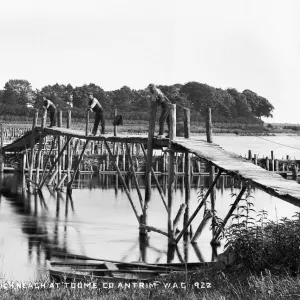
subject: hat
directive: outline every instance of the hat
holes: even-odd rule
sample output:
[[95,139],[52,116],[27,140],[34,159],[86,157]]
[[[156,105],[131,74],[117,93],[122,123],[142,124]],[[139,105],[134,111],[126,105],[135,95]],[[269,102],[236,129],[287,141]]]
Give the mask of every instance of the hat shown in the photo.
[[152,83],[151,82],[148,86],[148,88],[154,88],[156,86]]

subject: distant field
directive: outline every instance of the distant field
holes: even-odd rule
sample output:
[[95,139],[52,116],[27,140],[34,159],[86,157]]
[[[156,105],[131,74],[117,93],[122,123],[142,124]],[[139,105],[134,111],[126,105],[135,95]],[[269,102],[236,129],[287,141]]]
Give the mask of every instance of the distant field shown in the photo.
[[[251,124],[216,122],[213,125],[213,133],[218,134],[235,134],[239,135],[256,134],[272,135],[273,134],[300,134],[300,125],[269,123],[263,125],[259,124]],[[148,121],[144,120],[127,120],[125,119],[122,125],[117,128],[119,133],[144,133],[148,132]],[[0,119],[0,123],[5,127],[24,128],[31,128],[32,124],[32,118],[27,118],[23,120],[9,121],[4,121]],[[205,122],[193,122],[190,128],[192,134],[205,134],[206,131],[205,126]],[[79,130],[85,130],[85,120],[73,119],[72,122],[71,128]],[[106,119],[106,132],[113,132],[113,119]],[[184,134],[183,121],[178,121],[177,126],[177,135],[180,136]],[[89,122],[91,131],[94,121],[94,116],[92,115]],[[67,126],[65,117],[63,120],[63,127]],[[158,130],[158,120],[156,123],[156,133]],[[40,123],[40,118],[38,121],[38,127]],[[165,128],[167,131],[167,126]]]

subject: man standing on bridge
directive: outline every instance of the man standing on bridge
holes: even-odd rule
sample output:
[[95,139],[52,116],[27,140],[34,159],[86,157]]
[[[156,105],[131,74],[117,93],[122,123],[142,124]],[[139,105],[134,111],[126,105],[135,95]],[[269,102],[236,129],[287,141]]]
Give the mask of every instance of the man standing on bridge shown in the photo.
[[89,92],[88,94],[89,102],[89,106],[88,111],[94,111],[95,113],[95,118],[93,130],[91,135],[94,136],[97,134],[98,127],[100,120],[101,122],[101,135],[104,134],[105,134],[105,122],[104,111],[102,106],[96,98],[94,97],[92,92]]
[[48,127],[52,127],[56,125],[56,107],[53,102],[46,98],[46,96],[43,96],[43,106],[46,110],[50,112],[50,126]]
[[[170,100],[162,93],[160,89],[158,89],[152,82],[148,87],[150,91],[151,95],[151,101],[156,102],[157,106],[161,106],[162,110],[161,109],[161,114],[159,120],[159,133],[157,136],[158,138],[162,138],[164,134],[164,126],[165,122],[167,123],[168,127],[168,132],[170,132],[169,116],[171,104]],[[166,138],[170,137],[166,134]]]

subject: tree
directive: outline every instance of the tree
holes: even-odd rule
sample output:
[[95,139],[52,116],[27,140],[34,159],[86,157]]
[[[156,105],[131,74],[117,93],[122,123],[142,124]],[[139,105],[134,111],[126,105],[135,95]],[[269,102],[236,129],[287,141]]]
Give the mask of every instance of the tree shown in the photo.
[[31,85],[27,80],[13,79],[7,82],[4,87],[4,91],[2,97],[2,103],[6,105],[18,105],[25,106],[27,102],[28,103],[34,104],[34,97],[35,95],[32,89]]

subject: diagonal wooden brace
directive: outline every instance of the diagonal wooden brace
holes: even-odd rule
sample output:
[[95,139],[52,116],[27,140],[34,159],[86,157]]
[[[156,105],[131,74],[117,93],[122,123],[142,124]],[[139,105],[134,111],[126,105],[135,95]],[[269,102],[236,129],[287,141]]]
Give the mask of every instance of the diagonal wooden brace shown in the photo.
[[206,193],[203,199],[196,209],[195,211],[186,224],[183,229],[178,236],[175,241],[176,245],[178,243],[182,236],[188,228],[191,223],[194,219],[204,204],[206,200],[210,194],[212,190],[216,184],[222,172],[222,171],[220,168],[219,171],[217,175],[209,188]]
[[[81,162],[86,148],[90,140],[87,140],[84,145],[81,152],[80,156],[75,169],[72,177],[70,181],[67,185],[67,189],[70,190],[72,186],[74,180],[79,168]],[[69,139],[66,143],[67,144],[69,143]]]
[[138,195],[142,211],[143,209],[143,200],[140,189],[136,173],[134,169],[134,166],[132,158],[128,144],[126,142],[126,147],[129,159],[130,165],[131,165],[131,169],[133,176],[134,180]]
[[59,153],[54,162],[49,171],[46,175],[45,178],[44,178],[39,186],[39,189],[41,189],[45,183],[47,179],[53,170],[58,161],[61,157],[64,152],[64,151],[66,148],[68,143],[71,138],[72,137],[67,137],[67,141]]
[[231,216],[236,207],[243,196],[243,195],[246,190],[246,186],[243,186],[235,201],[232,205],[228,213],[224,219],[221,226],[216,230],[216,233],[211,242],[211,244],[214,244],[218,238],[222,231],[222,230],[225,226],[227,222]]
[[[167,211],[168,211],[168,209],[164,195],[157,178],[155,173],[152,167],[151,168],[151,174],[153,177],[158,190],[164,205]],[[145,145],[141,144],[141,148],[143,152],[145,158],[147,161],[147,157],[144,146]]]

